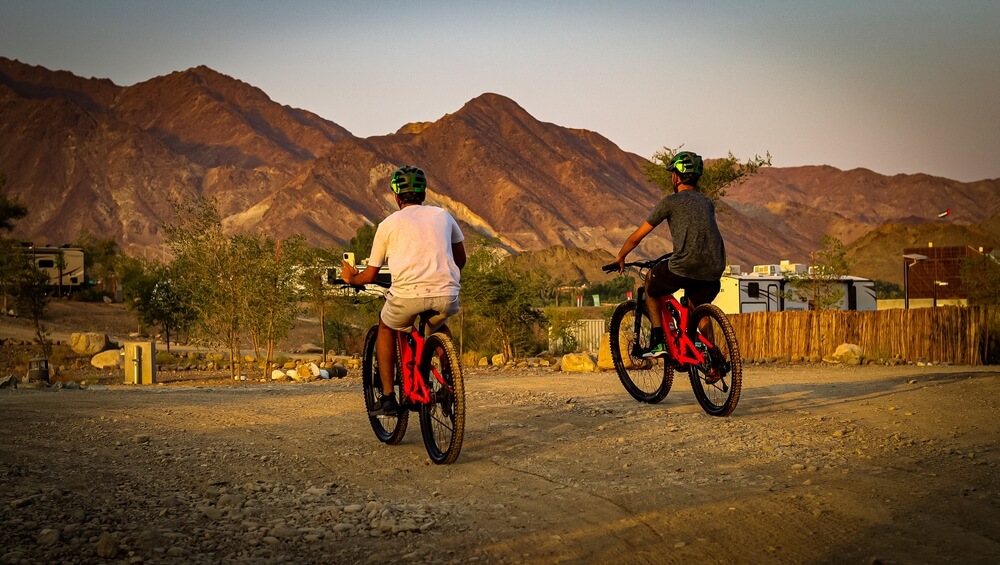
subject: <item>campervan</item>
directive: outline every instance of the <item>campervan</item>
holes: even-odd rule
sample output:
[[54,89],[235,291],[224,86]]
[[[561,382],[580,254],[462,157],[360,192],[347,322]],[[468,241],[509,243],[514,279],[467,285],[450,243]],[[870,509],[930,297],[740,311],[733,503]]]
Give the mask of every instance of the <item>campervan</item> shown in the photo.
[[55,287],[61,286],[64,292],[79,288],[84,284],[84,252],[82,248],[66,246],[40,246],[26,245],[24,248],[25,252],[31,255],[33,264],[40,270],[47,274],[49,278],[48,285]]
[[[796,264],[781,265],[760,265],[754,267],[754,272],[743,274],[737,269],[728,269],[721,279],[721,290],[718,296],[713,302],[727,314],[735,314],[753,312],[772,312],[802,310],[808,310],[807,302],[795,300],[791,296],[789,282],[785,275],[789,273],[801,273],[802,269]],[[852,276],[842,276],[834,283],[841,287],[842,297],[836,308],[842,310],[869,311],[876,310],[877,306],[876,295],[873,280]]]

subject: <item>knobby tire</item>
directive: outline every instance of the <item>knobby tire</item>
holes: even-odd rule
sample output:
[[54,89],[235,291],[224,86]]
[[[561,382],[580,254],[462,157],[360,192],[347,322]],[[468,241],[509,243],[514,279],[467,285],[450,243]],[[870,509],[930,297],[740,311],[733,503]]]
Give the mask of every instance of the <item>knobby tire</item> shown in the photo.
[[651,324],[645,308],[638,308],[637,301],[629,300],[619,304],[612,316],[610,330],[610,346],[612,359],[618,376],[626,391],[638,401],[648,403],[658,403],[667,396],[672,386],[674,371],[663,359],[645,359],[634,355],[635,316],[638,309],[641,317],[638,346],[640,351],[648,350],[649,346]]
[[[366,336],[363,350],[362,377],[365,405],[371,426],[378,440],[386,444],[395,445],[401,442],[405,434],[408,424],[409,412],[404,409],[396,416],[374,416],[369,413],[377,406],[383,395],[376,352],[376,344],[378,332],[378,325],[370,328]],[[401,399],[401,369],[399,365],[399,356],[397,351],[397,361],[394,373],[397,392],[397,399]]]
[[[434,333],[427,338],[424,347],[424,370],[431,393],[431,403],[420,406],[421,433],[429,456],[435,464],[450,464],[457,460],[461,450],[464,433],[465,411],[464,385],[459,356],[451,340],[445,333]],[[435,371],[443,378],[444,385],[434,375]]]
[[695,397],[707,414],[721,417],[730,415],[735,409],[740,398],[742,383],[742,361],[734,329],[727,316],[714,304],[704,304],[695,308],[691,321],[691,328],[698,328],[701,320],[709,318],[711,329],[701,335],[714,344],[717,354],[710,355],[707,351],[703,350],[706,355],[706,363],[690,367],[689,376]]

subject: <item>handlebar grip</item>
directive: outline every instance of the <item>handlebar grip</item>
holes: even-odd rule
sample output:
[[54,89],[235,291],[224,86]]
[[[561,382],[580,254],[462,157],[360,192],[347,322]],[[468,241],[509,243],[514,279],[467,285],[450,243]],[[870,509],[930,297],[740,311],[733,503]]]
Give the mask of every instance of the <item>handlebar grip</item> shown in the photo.
[[618,263],[613,263],[609,264],[602,267],[602,270],[606,273],[610,273],[615,272],[620,270]]

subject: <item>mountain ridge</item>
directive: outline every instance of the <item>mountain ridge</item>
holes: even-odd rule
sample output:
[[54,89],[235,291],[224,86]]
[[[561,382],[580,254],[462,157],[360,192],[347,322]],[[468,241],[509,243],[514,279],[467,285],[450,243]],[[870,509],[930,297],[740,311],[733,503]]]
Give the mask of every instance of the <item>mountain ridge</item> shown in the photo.
[[[534,118],[515,101],[499,93],[485,92],[435,121],[405,124],[392,134],[359,139],[339,125],[307,111],[279,104],[258,88],[202,65],[121,88],[107,79],[88,79],[0,57],[0,167],[8,176],[4,194],[28,205],[29,216],[17,224],[14,236],[45,242],[71,242],[82,229],[114,238],[129,252],[155,251],[163,245],[162,226],[173,221],[172,201],[201,197],[217,198],[224,226],[233,233],[263,230],[278,238],[301,233],[314,245],[343,246],[362,224],[377,222],[396,208],[385,186],[395,165],[418,164],[429,173],[431,202],[451,210],[467,229],[500,241],[514,253],[557,246],[615,252],[663,194],[645,178],[646,158],[624,151],[598,132],[563,127]],[[948,219],[974,245],[994,232],[974,227],[1000,213],[1000,178],[966,183],[919,174],[886,176],[864,169],[844,171],[824,165],[766,169],[730,189],[717,208],[731,263],[745,267],[787,259],[803,263],[825,233],[870,247],[892,238],[863,239],[882,225],[918,225],[936,221],[939,210],[953,209]],[[655,230],[636,253],[652,257],[670,249],[669,233]],[[886,248],[882,263],[898,262]]]

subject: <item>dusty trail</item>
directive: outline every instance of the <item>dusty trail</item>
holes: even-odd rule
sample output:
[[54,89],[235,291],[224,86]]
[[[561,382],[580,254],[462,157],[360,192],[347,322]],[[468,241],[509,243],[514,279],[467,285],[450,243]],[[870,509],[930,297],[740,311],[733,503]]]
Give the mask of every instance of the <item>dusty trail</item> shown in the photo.
[[573,375],[543,371],[469,371],[467,378],[468,414],[466,440],[458,464],[442,467],[429,464],[414,417],[402,446],[386,446],[376,442],[363,413],[359,376],[307,384],[121,387],[98,390],[0,390],[0,425],[9,432],[0,446],[0,562],[97,562],[102,535],[116,543],[115,559],[133,563],[348,562],[389,559],[407,562],[568,563],[778,563],[990,563],[1000,552],[998,418],[1000,369],[961,367],[829,367],[805,365],[746,369],[744,394],[735,415],[720,420],[701,413],[684,379],[659,406],[633,402],[612,373]]

